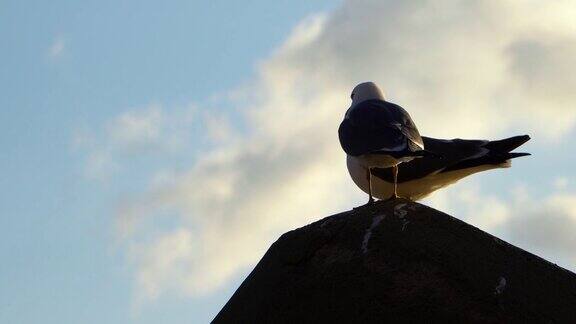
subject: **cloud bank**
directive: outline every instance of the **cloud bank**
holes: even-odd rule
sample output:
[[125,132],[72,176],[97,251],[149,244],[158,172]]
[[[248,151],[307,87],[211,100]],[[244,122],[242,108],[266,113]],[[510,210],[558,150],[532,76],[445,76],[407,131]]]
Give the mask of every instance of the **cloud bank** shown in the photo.
[[576,191],[570,190],[567,186],[568,181],[565,177],[566,184],[559,188],[555,184],[547,188],[549,193],[543,197],[537,195],[524,185],[509,188],[508,192],[501,195],[483,193],[477,183],[468,181],[464,184],[440,192],[426,202],[430,205],[451,215],[462,216],[465,221],[499,237],[504,239],[510,243],[550,260],[571,271],[576,271],[576,252],[573,248],[576,243],[576,237],[573,233],[576,228]]
[[[381,85],[389,99],[407,108],[423,134],[439,137],[496,137],[522,131],[555,141],[574,127],[576,111],[571,104],[575,98],[576,78],[570,71],[576,70],[576,20],[576,4],[572,1],[375,1],[346,1],[335,11],[305,19],[270,57],[258,65],[257,78],[230,91],[237,121],[218,128],[218,120],[232,119],[218,115],[211,116],[209,136],[215,144],[200,156],[187,171],[177,171],[170,179],[133,198],[124,200],[118,208],[118,222],[124,244],[135,266],[137,290],[145,298],[153,299],[170,290],[195,296],[215,291],[244,269],[253,266],[269,245],[279,234],[336,211],[364,202],[364,197],[348,178],[343,154],[339,148],[336,129],[349,103],[349,92],[356,83],[370,79]],[[492,226],[522,227],[510,213],[510,206],[493,196],[491,210],[473,210]],[[156,132],[143,121],[136,122],[130,114],[117,120],[128,127],[114,135],[120,142],[139,143],[137,133],[146,141],[154,139]],[[563,220],[549,225],[552,232],[572,215],[565,207],[556,214]],[[512,237],[529,241],[535,236],[523,237],[520,231],[511,231]],[[235,124],[242,124],[244,129],[229,136]],[[554,249],[568,242],[563,241],[549,246]],[[534,214],[535,223],[541,214]]]

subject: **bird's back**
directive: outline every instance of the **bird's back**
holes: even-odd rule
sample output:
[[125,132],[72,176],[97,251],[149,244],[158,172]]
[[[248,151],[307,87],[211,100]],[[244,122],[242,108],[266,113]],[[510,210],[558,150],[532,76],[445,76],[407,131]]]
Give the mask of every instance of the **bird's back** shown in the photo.
[[413,152],[418,151],[423,149],[423,141],[416,127],[409,114],[401,107],[395,104],[381,100],[374,99],[362,102],[352,107],[347,111],[346,115],[339,128],[339,138],[343,149],[349,155],[355,156],[372,153],[392,153],[409,150]]

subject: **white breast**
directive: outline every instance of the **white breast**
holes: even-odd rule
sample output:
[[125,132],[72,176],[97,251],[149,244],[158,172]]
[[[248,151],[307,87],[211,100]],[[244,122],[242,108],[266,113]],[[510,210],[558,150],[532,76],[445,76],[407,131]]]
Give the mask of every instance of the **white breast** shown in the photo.
[[409,161],[413,159],[413,157],[404,157],[397,159],[389,155],[383,154],[366,154],[358,156],[347,156],[347,160],[353,160],[353,164],[356,164],[360,166],[365,169],[377,167],[382,168],[387,168],[391,167],[400,163]]
[[[405,198],[412,200],[419,200],[424,198],[433,192],[443,187],[450,185],[467,176],[475,173],[492,169],[509,167],[511,163],[507,162],[496,165],[483,165],[470,168],[440,173],[431,174],[426,177],[409,181],[398,184],[397,191],[399,196]],[[347,156],[347,167],[350,175],[355,184],[363,191],[368,193],[368,189],[367,168],[360,163],[357,158]],[[392,195],[393,189],[393,184],[373,176],[372,179],[372,192],[373,196],[379,199],[387,199]]]

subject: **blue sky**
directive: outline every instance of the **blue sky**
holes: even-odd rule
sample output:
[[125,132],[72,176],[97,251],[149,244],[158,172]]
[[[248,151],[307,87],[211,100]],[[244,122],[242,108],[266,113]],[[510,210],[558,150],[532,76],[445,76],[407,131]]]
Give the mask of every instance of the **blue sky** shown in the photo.
[[569,1],[528,5],[505,1],[435,2],[358,1],[339,1],[150,2],[121,1],[75,2],[5,1],[0,4],[0,88],[1,179],[0,210],[0,323],[170,323],[209,322],[264,252],[281,233],[364,202],[365,197],[348,178],[336,136],[337,125],[349,102],[349,91],[358,81],[373,80],[382,85],[387,96],[408,109],[423,134],[440,137],[497,138],[527,133],[534,138],[522,149],[535,155],[514,161],[513,168],[474,176],[430,197],[425,202],[574,271],[573,231],[576,227],[573,142],[575,126],[573,58],[576,53],[575,5]]
[[[294,24],[304,16],[334,6],[334,1],[303,2],[283,1],[253,1],[232,3],[228,1],[175,1],[162,3],[147,1],[3,1],[0,5],[0,36],[2,40],[0,86],[4,90],[0,99],[2,159],[1,226],[2,230],[0,253],[4,265],[0,270],[0,322],[11,323],[59,322],[64,323],[112,323],[205,322],[212,317],[233,290],[232,286],[217,295],[197,300],[167,299],[147,307],[135,315],[131,308],[133,283],[127,260],[114,247],[113,208],[118,196],[130,192],[141,180],[128,177],[112,182],[93,181],[83,175],[84,157],[73,146],[73,135],[79,130],[101,125],[121,111],[155,102],[174,105],[207,100],[212,94],[230,88],[252,75],[254,65],[280,43]],[[145,161],[136,167],[147,168],[164,162],[160,159],[156,161]],[[177,158],[190,159],[185,152]]]

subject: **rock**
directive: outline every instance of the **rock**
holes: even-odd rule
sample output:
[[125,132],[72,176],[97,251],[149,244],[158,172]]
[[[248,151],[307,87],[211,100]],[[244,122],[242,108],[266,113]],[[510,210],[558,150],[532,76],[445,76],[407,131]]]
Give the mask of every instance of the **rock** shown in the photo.
[[216,317],[214,323],[416,323],[424,322],[461,323],[567,323],[576,321],[576,275],[524,250],[520,249],[453,217],[420,204],[404,200],[377,203],[332,216],[284,234],[271,247]]

